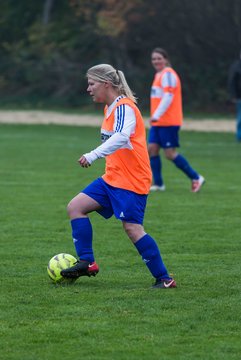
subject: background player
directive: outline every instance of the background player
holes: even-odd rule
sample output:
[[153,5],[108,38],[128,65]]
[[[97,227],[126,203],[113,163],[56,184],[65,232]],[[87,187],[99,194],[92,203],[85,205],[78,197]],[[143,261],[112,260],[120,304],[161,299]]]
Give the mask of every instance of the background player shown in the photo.
[[204,183],[205,179],[193,169],[185,158],[175,150],[179,145],[179,130],[183,120],[181,85],[180,80],[176,72],[171,68],[167,52],[161,48],[155,48],[152,52],[151,58],[152,64],[156,72],[151,90],[150,107],[151,105],[150,114],[151,112],[150,124],[151,126],[148,141],[148,150],[150,158],[151,167],[153,175],[154,183],[151,187],[151,191],[164,191],[165,187],[162,175],[162,164],[160,154],[160,148],[163,148],[165,157],[172,162],[191,179],[191,192],[198,192]]

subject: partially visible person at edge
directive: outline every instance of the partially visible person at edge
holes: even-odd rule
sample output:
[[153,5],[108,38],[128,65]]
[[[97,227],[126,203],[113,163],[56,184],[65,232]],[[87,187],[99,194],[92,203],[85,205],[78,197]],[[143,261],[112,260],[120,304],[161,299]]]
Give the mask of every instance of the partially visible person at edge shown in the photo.
[[99,267],[95,261],[92,244],[92,226],[88,214],[95,211],[107,219],[113,215],[122,222],[124,230],[136,248],[150,272],[155,279],[154,288],[176,288],[176,282],[169,274],[164,264],[156,241],[144,231],[143,222],[147,198],[151,183],[151,172],[146,142],[146,133],[144,124],[141,114],[136,105],[136,100],[126,81],[123,72],[115,69],[109,64],[101,64],[92,67],[87,71],[88,86],[87,90],[94,102],[105,104],[104,119],[101,129],[101,136],[102,144],[95,149],[81,156],[78,161],[81,167],[88,168],[95,160],[106,157],[106,166],[104,175],[95,180],[71,200],[68,206],[68,214],[71,220],[72,234],[75,247],[79,260],[75,265],[61,272],[63,277],[75,279],[81,276],[94,276],[99,272]]
[[156,48],[152,51],[151,58],[152,64],[156,72],[151,90],[150,103],[150,128],[148,140],[148,149],[153,177],[154,183],[151,187],[151,191],[164,191],[166,187],[163,180],[162,171],[162,163],[160,155],[160,149],[163,149],[165,157],[169,160],[191,180],[191,191],[195,193],[200,190],[205,181],[204,177],[192,168],[186,159],[175,150],[179,145],[179,131],[183,121],[181,85],[180,80],[177,74],[171,66],[167,52],[161,48]]
[[239,143],[241,140],[241,52],[240,50],[239,59],[240,60],[236,60],[231,66],[229,70],[228,79],[228,88],[230,96],[232,100],[236,105],[236,138]]

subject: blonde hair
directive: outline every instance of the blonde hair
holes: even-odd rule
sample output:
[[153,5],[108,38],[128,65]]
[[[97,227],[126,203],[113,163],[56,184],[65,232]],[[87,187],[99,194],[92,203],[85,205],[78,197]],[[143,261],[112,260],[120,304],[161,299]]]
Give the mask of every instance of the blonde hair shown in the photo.
[[117,89],[119,95],[124,95],[135,103],[137,102],[137,98],[134,95],[127,82],[123,72],[119,70],[117,70],[112,66],[108,64],[100,64],[90,68],[87,72],[87,77],[99,82],[109,82],[111,83],[113,87]]

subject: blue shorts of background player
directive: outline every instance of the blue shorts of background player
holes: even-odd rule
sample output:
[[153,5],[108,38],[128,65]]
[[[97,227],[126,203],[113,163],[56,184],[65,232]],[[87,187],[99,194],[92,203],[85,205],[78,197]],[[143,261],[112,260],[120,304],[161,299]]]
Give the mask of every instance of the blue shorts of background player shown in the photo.
[[175,148],[180,146],[179,143],[179,131],[180,127],[178,126],[168,126],[166,127],[154,126],[150,128],[148,142],[150,143],[154,143],[158,144],[161,148]]
[[114,214],[116,218],[122,221],[139,224],[143,225],[144,216],[146,205],[147,199],[147,195],[142,195],[126,190],[114,187],[107,184],[101,177],[95,180],[82,191],[84,193],[93,199],[100,204],[102,208],[96,211],[105,218],[108,219]]

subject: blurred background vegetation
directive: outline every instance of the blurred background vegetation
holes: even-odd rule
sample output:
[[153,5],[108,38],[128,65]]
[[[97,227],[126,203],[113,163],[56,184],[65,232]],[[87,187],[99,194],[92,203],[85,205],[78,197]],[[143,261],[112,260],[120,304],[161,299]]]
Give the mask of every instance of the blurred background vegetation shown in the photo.
[[124,72],[130,85],[138,97],[141,109],[148,110],[149,104],[149,93],[154,73],[150,61],[150,53],[155,46],[164,47],[168,52],[173,66],[179,74],[182,80],[184,105],[186,109],[205,112],[229,112],[227,88],[227,72],[232,62],[238,58],[241,45],[241,0],[202,0],[198,1],[178,0],[106,0],[53,0],[31,1],[1,0],[0,25],[0,108],[46,108],[87,109],[91,101],[86,93],[87,82],[85,76],[86,71],[90,66],[100,63],[110,63]]

